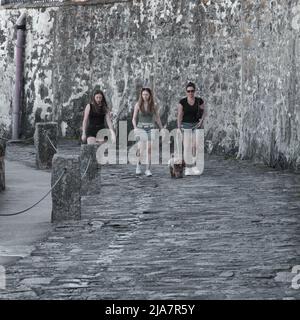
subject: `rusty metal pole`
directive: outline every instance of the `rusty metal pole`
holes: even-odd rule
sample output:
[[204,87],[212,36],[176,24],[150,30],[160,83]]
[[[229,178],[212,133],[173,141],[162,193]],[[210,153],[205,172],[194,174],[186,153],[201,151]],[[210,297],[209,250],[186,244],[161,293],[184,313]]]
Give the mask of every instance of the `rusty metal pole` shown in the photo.
[[16,69],[15,88],[13,104],[12,130],[12,139],[16,141],[19,137],[19,128],[20,114],[22,94],[23,66],[23,55],[25,39],[26,21],[26,13],[23,13],[18,19],[16,23],[17,34],[16,49]]

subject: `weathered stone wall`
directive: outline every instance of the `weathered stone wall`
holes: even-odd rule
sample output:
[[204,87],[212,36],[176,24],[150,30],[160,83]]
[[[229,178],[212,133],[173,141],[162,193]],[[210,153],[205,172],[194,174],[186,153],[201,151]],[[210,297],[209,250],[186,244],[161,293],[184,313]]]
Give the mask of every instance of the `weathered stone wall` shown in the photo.
[[[184,93],[184,86],[188,79],[196,82],[207,104],[210,115],[207,126],[209,138],[222,143],[224,132],[236,145],[238,132],[237,121],[233,119],[240,104],[237,83],[239,83],[241,65],[239,53],[240,40],[239,31],[239,12],[237,2],[209,5],[205,5],[200,1],[143,0],[145,1],[124,1],[93,6],[67,6],[56,8],[42,8],[28,9],[25,75],[24,112],[22,126],[23,132],[29,134],[33,129],[34,122],[44,120],[48,112],[59,122],[62,135],[79,135],[83,109],[94,86],[99,85],[105,92],[114,112],[122,119],[131,117],[132,109],[142,85],[153,85],[164,122],[172,123],[175,119],[177,103]],[[10,91],[2,103],[2,110],[7,112],[10,104],[14,68],[11,60],[4,65],[9,65],[11,70],[3,75]],[[21,10],[0,10],[1,19],[10,21],[11,28]],[[13,48],[14,39],[12,33],[3,38],[4,48],[8,43]],[[7,33],[7,23],[1,27]],[[231,109],[226,108],[230,101]]]
[[5,153],[6,145],[5,141],[4,141],[0,139],[0,192],[4,190],[5,188]]
[[41,8],[0,10],[0,55],[6,59],[0,61],[0,75],[3,85],[0,89],[0,121],[5,130],[9,130],[12,88],[14,75],[13,58],[14,33],[13,26],[19,13],[28,10],[25,77],[24,107],[22,121],[23,134],[30,135],[34,128],[34,122],[48,119],[59,122],[61,135],[78,136],[82,118],[82,112],[92,90],[97,84],[103,89],[114,112],[121,119],[129,119],[140,88],[144,85],[153,86],[164,124],[174,125],[177,103],[184,94],[184,85],[189,80],[196,82],[206,103],[208,114],[205,126],[207,139],[213,142],[214,150],[238,155],[243,158],[257,158],[273,165],[283,160],[284,165],[295,163],[299,149],[297,138],[298,127],[297,104],[299,109],[297,88],[299,60],[297,53],[299,46],[298,26],[299,0],[290,0],[283,4],[279,1],[247,0],[221,0],[215,1],[193,0],[124,0],[81,6],[75,5]]
[[242,158],[257,158],[272,166],[284,168],[288,166],[296,168],[300,162],[300,145],[299,141],[300,133],[300,98],[299,83],[300,61],[299,33],[300,29],[300,1],[292,0],[283,2],[279,0],[271,1],[257,1],[243,1],[242,20],[243,44],[242,58],[243,76],[243,107],[241,111],[240,145],[239,153]]
[[52,107],[53,99],[52,89],[53,47],[53,34],[51,31],[53,28],[53,15],[57,8],[41,9],[0,9],[0,53],[1,57],[0,64],[0,79],[1,83],[0,92],[0,112],[2,131],[8,131],[11,121],[12,103],[13,97],[15,73],[15,63],[14,59],[16,36],[14,25],[22,12],[26,11],[27,15],[26,48],[24,60],[25,65],[24,70],[24,86],[23,99],[24,103],[22,112],[21,125],[21,133],[28,136],[33,135],[35,122],[39,122],[45,119],[46,112]]

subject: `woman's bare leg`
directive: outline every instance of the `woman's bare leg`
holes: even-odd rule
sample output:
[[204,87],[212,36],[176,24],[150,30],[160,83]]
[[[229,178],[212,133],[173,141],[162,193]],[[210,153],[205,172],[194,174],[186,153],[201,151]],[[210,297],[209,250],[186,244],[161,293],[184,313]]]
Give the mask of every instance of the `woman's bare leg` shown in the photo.
[[192,166],[192,161],[193,145],[193,141],[192,134],[189,133],[191,132],[186,131],[185,133],[184,131],[183,147],[184,159],[186,163],[187,168],[188,167]]
[[196,132],[195,130],[192,134],[192,154],[195,159],[196,156]]
[[151,141],[147,141],[147,153],[146,166],[146,170],[150,169],[151,161],[151,150],[152,144],[151,146]]

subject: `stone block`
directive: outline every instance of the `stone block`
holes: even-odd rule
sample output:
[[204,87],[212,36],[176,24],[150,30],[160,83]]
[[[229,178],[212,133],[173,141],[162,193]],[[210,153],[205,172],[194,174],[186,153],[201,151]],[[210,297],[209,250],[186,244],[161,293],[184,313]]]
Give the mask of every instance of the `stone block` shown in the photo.
[[294,169],[296,173],[300,173],[300,157],[297,157],[296,161],[295,162]]
[[57,152],[58,128],[58,124],[55,122],[46,122],[44,123],[36,123],[35,131],[34,136],[34,142],[36,150],[36,164],[38,169],[46,169],[51,168],[53,156]]
[[53,158],[52,163],[52,170],[51,185],[53,186],[60,177],[65,169],[65,173],[54,189],[52,191],[52,213],[51,222],[57,222],[67,220],[79,220],[81,217],[81,196],[80,192],[81,188],[80,155],[60,155],[56,154]]
[[82,179],[81,188],[81,195],[93,194],[98,193],[98,183],[91,184],[91,181],[100,179],[100,164],[97,163],[96,153],[99,146],[95,144],[82,144],[81,147],[80,161],[81,163],[81,175]]

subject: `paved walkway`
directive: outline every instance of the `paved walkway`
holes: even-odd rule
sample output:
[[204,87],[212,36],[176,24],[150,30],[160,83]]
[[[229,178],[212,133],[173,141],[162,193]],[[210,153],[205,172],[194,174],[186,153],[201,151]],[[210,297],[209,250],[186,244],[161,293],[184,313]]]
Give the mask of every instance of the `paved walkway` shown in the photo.
[[[40,203],[29,211],[20,215],[8,217],[4,217],[0,216],[0,265],[4,265],[22,257],[29,255],[34,248],[33,244],[42,239],[51,228],[50,218],[51,212],[51,197],[50,195]],[[0,214],[11,214],[28,208],[41,199],[49,190],[51,186],[50,179],[51,175],[50,172],[36,170],[27,166],[19,162],[6,160],[5,164],[6,168],[6,190],[0,193]]]
[[291,287],[294,274],[290,273],[294,265],[300,265],[300,219],[300,175],[284,172],[280,172],[244,161],[226,160],[222,157],[212,156],[206,158],[204,174],[200,177],[188,177],[177,180],[170,180],[166,166],[153,167],[153,178],[135,177],[133,166],[107,166],[102,168],[100,194],[82,197],[82,221],[54,224],[50,233],[44,241],[36,244],[35,251],[7,267],[7,290],[0,291],[0,298],[9,299],[226,299],[299,299],[300,291]]

